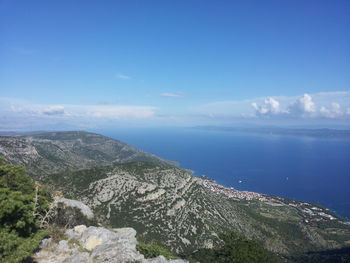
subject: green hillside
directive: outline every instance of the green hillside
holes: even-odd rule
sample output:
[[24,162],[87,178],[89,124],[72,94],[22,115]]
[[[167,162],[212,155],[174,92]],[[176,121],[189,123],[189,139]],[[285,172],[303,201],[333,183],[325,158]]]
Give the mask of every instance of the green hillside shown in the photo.
[[190,171],[176,167],[173,163],[143,152],[117,141],[100,135],[83,132],[67,132],[63,133],[51,133],[18,137],[0,137],[0,153],[11,163],[25,165],[32,176],[51,186],[54,190],[62,190],[67,197],[80,200],[94,209],[100,223],[114,227],[132,227],[136,229],[141,240],[147,243],[157,242],[179,255],[189,255],[200,249],[213,248],[221,244],[220,234],[228,232],[240,233],[249,240],[255,240],[262,243],[265,248],[272,252],[289,258],[298,256],[310,251],[323,251],[350,246],[350,223],[338,217],[328,209],[313,204],[226,188],[209,180],[192,176]]

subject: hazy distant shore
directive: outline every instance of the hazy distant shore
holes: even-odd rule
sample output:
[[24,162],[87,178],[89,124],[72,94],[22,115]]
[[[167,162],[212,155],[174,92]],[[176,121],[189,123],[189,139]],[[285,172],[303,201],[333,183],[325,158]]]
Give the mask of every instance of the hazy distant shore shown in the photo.
[[271,127],[271,128],[267,127],[257,128],[232,127],[213,126],[196,126],[192,128],[206,130],[220,131],[235,132],[243,132],[256,133],[274,135],[298,136],[312,137],[332,139],[350,139],[350,130],[330,129],[326,128],[320,129],[307,129],[285,128],[275,128]]

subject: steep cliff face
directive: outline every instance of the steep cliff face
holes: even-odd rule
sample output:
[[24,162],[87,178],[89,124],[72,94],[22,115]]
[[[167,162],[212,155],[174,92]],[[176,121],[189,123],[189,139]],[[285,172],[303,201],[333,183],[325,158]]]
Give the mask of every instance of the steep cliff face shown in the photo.
[[200,247],[210,247],[218,243],[218,233],[226,231],[237,231],[249,238],[261,240],[269,250],[286,255],[305,251],[340,247],[350,243],[350,223],[339,218],[327,209],[307,203],[226,188],[210,181],[193,177],[189,171],[172,166],[166,161],[115,141],[99,135],[77,132],[53,133],[24,137],[0,137],[0,153],[13,163],[25,165],[29,171],[42,181],[64,191],[65,196],[80,200],[89,205],[98,216],[100,221],[114,227],[132,227],[137,230],[140,240],[156,241],[178,253],[187,254]]
[[4,156],[7,161],[17,165],[21,165],[25,166],[30,174],[38,177],[44,174],[49,174],[100,166],[110,165],[114,163],[121,163],[133,161],[147,161],[176,166],[176,163],[162,159],[151,154],[143,152],[135,148],[116,140],[101,135],[79,131],[72,131],[70,132],[60,132],[46,133],[12,137],[8,136],[0,136],[0,156]]

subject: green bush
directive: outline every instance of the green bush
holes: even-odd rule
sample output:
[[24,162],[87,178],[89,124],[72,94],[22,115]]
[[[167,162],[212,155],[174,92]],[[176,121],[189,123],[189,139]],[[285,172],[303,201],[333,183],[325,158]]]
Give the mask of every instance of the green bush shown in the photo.
[[344,247],[342,248],[333,249],[329,250],[319,251],[310,252],[299,255],[294,256],[293,258],[295,262],[306,263],[343,263],[350,262],[350,247]]
[[137,246],[137,250],[147,258],[153,258],[161,255],[168,259],[177,259],[179,258],[175,256],[169,251],[165,248],[161,247],[155,243],[148,244],[140,242]]
[[20,262],[31,255],[33,251],[37,248],[41,240],[47,235],[47,231],[39,228],[37,217],[47,209],[51,200],[51,196],[45,188],[34,184],[30,177],[25,175],[25,171],[23,167],[13,165],[5,163],[3,159],[0,159],[0,262],[13,263]]
[[223,245],[220,247],[212,249],[201,249],[196,252],[189,258],[191,262],[212,263],[212,262],[221,263],[266,263],[281,262],[281,260],[276,256],[267,251],[263,247],[259,242],[252,240],[248,240],[243,236],[237,233],[233,232],[228,232],[230,233],[221,234],[219,238],[223,241]]
[[62,240],[67,240],[68,238],[68,237],[65,232],[66,232],[66,229],[62,227],[58,226],[55,224],[51,224],[48,228],[48,234],[52,240],[52,242],[57,243]]
[[96,219],[90,219],[85,216],[81,211],[79,208],[73,207],[66,207],[63,203],[59,203],[56,209],[56,215],[52,220],[52,224],[58,226],[56,227],[71,228],[78,225],[94,226],[98,224],[97,223]]

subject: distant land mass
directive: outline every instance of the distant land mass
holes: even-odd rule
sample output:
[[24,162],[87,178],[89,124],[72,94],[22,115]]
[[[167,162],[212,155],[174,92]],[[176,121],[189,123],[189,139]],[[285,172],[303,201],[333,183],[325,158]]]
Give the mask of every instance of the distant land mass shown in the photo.
[[245,132],[272,135],[300,136],[321,138],[334,139],[350,139],[350,130],[331,129],[325,128],[320,129],[302,128],[290,128],[268,127],[236,127],[214,126],[195,126],[194,129],[219,131],[236,132]]
[[14,164],[25,166],[29,174],[35,177],[39,177],[44,174],[48,174],[62,172],[107,165],[136,161],[148,161],[155,162],[172,166],[178,166],[177,163],[163,159],[151,154],[144,152],[119,141],[97,134],[80,131],[73,131],[71,132],[59,132],[29,133],[24,135],[16,134],[16,136],[0,136],[0,155],[4,156],[6,160]]
[[230,231],[239,232],[249,239],[260,240],[269,251],[286,257],[290,257],[311,251],[319,251],[342,248],[350,245],[350,222],[338,216],[328,209],[315,204],[225,187],[207,179],[193,176],[191,171],[178,167],[175,163],[144,152],[116,140],[97,134],[80,131],[55,132],[17,136],[0,136],[0,155],[13,164],[22,165],[26,167],[31,177],[50,186],[54,190],[62,190],[67,197],[77,199],[92,207],[100,222],[111,227],[134,227],[139,234],[139,239],[148,242],[156,241],[180,255],[188,255],[200,248],[209,248],[220,244],[219,233]]
[[0,131],[0,136],[18,136],[25,135],[36,134],[48,132],[49,131]]

